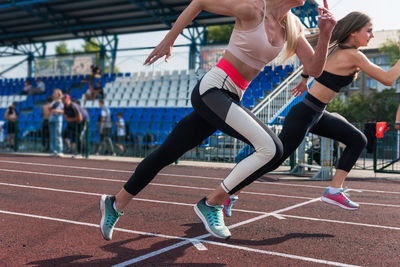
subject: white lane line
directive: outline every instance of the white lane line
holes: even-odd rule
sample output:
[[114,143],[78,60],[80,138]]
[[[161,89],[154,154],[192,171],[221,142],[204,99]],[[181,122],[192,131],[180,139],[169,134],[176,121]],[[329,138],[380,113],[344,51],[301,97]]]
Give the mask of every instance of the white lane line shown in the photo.
[[[305,261],[329,265],[346,267],[355,266],[338,262],[335,262],[312,258],[306,257],[283,253],[274,252],[270,251],[254,249],[246,247],[234,245],[227,244],[218,242],[203,240],[201,242],[242,250],[247,251],[256,252],[264,254]],[[183,246],[187,244],[187,241],[184,241],[173,245],[141,256],[112,266],[115,267],[124,267],[147,259],[163,253]],[[318,199],[314,199],[301,203],[279,210],[250,219],[230,226],[228,227],[231,229],[265,218],[281,212],[290,210],[320,200]],[[195,238],[201,239],[197,237]]]
[[[82,176],[62,174],[58,174],[39,172],[24,171],[5,169],[0,169],[0,171],[8,172],[27,173],[25,174],[43,175],[50,176],[65,177],[74,179],[95,180],[99,181],[112,182],[124,183],[127,181],[123,180],[111,179],[94,177]],[[242,191],[241,194],[249,194],[253,195],[266,196],[286,198],[301,199],[308,200],[313,198],[307,197],[298,196],[282,195],[276,194],[262,193],[247,191]],[[216,188],[197,187],[191,186],[175,185],[165,184],[154,183],[150,183],[150,185],[167,187],[180,188],[188,189],[193,190],[202,190],[211,191]],[[390,207],[399,208],[400,205],[386,204],[371,203],[363,202],[358,203],[360,204],[372,206],[377,206]]]
[[[86,167],[77,166],[48,164],[40,163],[25,162],[11,161],[0,160],[0,163],[31,165],[53,167],[76,169],[90,170],[108,172],[133,173],[134,170],[130,171],[109,169]],[[194,176],[195,175],[178,174],[173,174],[159,172],[156,176],[162,176],[181,177],[185,178],[206,179],[222,181],[224,179],[220,177]],[[312,188],[325,189],[327,186],[318,186],[298,184],[282,183],[278,182],[274,182],[254,181],[253,183],[261,184],[289,186],[297,187]],[[375,193],[390,194],[400,194],[400,192],[396,191],[369,190],[367,189],[351,189],[354,191],[371,192]],[[271,174],[275,174],[272,171]]]
[[[393,230],[400,230],[400,228],[389,226],[385,226],[368,224],[351,222],[325,219],[310,217],[281,214],[279,214],[287,210],[285,209],[280,210],[273,212],[264,212],[258,211],[237,209],[233,209],[233,211],[254,214],[259,214],[263,216],[270,216],[275,217],[279,219],[285,219],[285,217],[292,218],[296,218],[306,220],[317,221],[321,221],[334,223],[349,224],[353,225],[364,226]],[[6,186],[26,188],[33,189],[59,192],[79,194],[95,196],[100,196],[103,194],[97,193],[93,193],[89,192],[68,190],[53,188],[42,187],[26,185],[3,183],[0,182],[0,186]],[[132,201],[138,201],[154,203],[163,204],[185,206],[189,206],[193,208],[194,204],[168,201],[156,200],[140,198],[133,198]],[[315,202],[320,199],[311,199],[309,203],[305,202],[303,203],[308,204],[312,202]]]
[[[153,252],[119,264],[113,266],[121,267],[129,265],[149,258],[163,253],[173,249],[181,247],[190,243],[194,243],[198,242],[210,244],[229,248],[275,256],[310,262],[330,265],[334,266],[351,267],[358,267],[355,265],[346,264],[342,263],[306,257],[289,254],[270,251],[250,248],[242,246],[228,244],[220,242],[214,241],[203,240],[203,238],[210,237],[210,234],[206,234],[193,238],[186,238],[174,236],[150,233],[140,231],[136,231],[120,228],[115,228],[114,231],[124,232],[133,234],[164,238],[168,239],[183,240],[183,241],[178,243]],[[92,227],[99,228],[99,225],[91,223],[83,222],[51,217],[31,214],[8,211],[4,210],[0,210],[0,213],[11,215],[27,217],[38,219],[54,221],[72,224],[76,225]]]
[[62,174],[46,173],[42,172],[24,171],[20,170],[4,169],[0,169],[0,171],[8,172],[21,173],[37,175],[54,176],[58,177],[62,177],[78,179],[97,180],[101,181],[114,182],[126,182],[126,180],[109,179],[105,178],[100,178],[84,176],[79,176]]
[[208,250],[200,241],[193,241],[191,242],[199,251],[203,251]]
[[342,221],[326,219],[319,218],[307,217],[291,215],[282,215],[282,216],[290,218],[294,218],[298,219],[316,221],[327,222],[334,223],[351,225],[368,227],[385,229],[389,230],[393,230],[400,231],[400,227],[386,226],[369,224],[352,222]]
[[[255,218],[261,219],[270,216],[277,217],[280,219],[285,217],[292,218],[315,221],[319,221],[352,225],[361,226],[393,230],[400,230],[400,228],[396,227],[376,225],[360,223],[342,221],[325,219],[290,215],[280,214],[279,213],[292,209],[317,201],[319,199],[313,199],[313,200],[295,205],[290,207],[275,211],[275,212],[268,213],[256,211],[242,210],[234,210],[237,211],[251,213],[262,214],[263,215]],[[200,243],[211,243],[209,242],[196,240],[164,235],[143,232],[133,231],[125,229],[115,228],[121,231],[126,232],[160,237],[174,239],[180,239],[189,240],[189,242],[184,242],[183,246],[191,242],[198,250],[206,250],[207,248]],[[34,186],[20,185],[14,184],[0,183],[2,185],[26,188],[45,190],[89,195],[98,196],[102,194],[95,193],[66,190],[51,188],[47,188]],[[132,200],[157,203],[178,205],[185,206],[193,206],[193,204],[163,201],[146,199],[140,199],[136,198]],[[255,219],[251,219],[244,222],[239,223],[235,225],[232,225],[228,228],[234,228],[243,225],[243,224],[255,221]],[[35,215],[27,215],[25,216],[43,219],[49,219],[50,217]],[[85,223],[74,223],[76,224],[99,227],[98,225]],[[54,220],[71,223],[71,220],[59,219],[54,219]],[[21,215],[22,213],[9,212],[3,211],[5,213],[17,215]],[[154,254],[154,256],[169,250],[164,250],[159,252],[161,253]],[[177,247],[177,244],[174,244],[172,249]],[[205,237],[210,236],[207,233]],[[145,258],[141,259],[144,260]]]

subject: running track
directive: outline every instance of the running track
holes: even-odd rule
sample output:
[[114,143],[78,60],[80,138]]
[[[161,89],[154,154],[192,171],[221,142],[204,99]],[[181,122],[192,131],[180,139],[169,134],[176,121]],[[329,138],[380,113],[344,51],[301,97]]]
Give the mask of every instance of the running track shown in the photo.
[[359,211],[348,211],[320,202],[319,198],[327,182],[284,180],[282,176],[269,174],[247,188],[234,207],[233,216],[225,220],[232,233],[232,238],[226,241],[212,237],[206,232],[193,211],[193,204],[217,186],[229,170],[220,168],[206,168],[182,166],[170,166],[164,169],[138,197],[132,201],[117,225],[113,240],[108,242],[102,239],[98,226],[99,218],[98,202],[100,194],[112,194],[118,191],[137,165],[136,163],[11,155],[0,155],[0,266],[317,266],[399,266],[400,258],[400,180],[353,179],[347,182],[352,199],[362,204]]

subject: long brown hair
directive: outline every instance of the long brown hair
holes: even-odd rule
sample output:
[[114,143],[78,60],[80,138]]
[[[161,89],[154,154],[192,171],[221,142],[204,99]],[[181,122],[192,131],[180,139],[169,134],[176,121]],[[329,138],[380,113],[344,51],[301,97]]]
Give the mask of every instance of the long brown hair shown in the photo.
[[[352,33],[360,31],[365,25],[371,21],[371,18],[367,15],[363,13],[359,12],[351,12],[342,19],[338,21],[332,33],[331,39],[330,41],[331,45],[338,45],[340,48],[345,43]],[[341,48],[346,48],[345,46]]]
[[[363,13],[355,11],[348,14],[343,18],[338,21],[333,30],[330,42],[330,49],[338,46],[341,48],[349,48],[344,44],[352,33],[360,31],[365,25],[371,21],[371,18],[367,15]],[[316,34],[308,35],[306,37],[310,44],[314,47],[316,46],[319,38],[319,33]]]

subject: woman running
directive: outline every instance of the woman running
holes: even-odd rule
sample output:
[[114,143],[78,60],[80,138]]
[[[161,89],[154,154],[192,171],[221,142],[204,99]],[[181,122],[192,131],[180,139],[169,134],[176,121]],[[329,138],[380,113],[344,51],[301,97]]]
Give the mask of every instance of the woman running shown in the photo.
[[[123,210],[133,197],[137,195],[156,175],[162,168],[174,162],[187,151],[199,144],[218,129],[254,147],[257,151],[236,166],[228,177],[230,181],[227,192],[247,184],[256,179],[278,162],[282,155],[282,144],[275,134],[253,114],[239,103],[251,80],[255,78],[263,67],[278,55],[286,43],[285,58],[296,53],[309,75],[319,76],[323,69],[326,59],[330,37],[336,21],[327,8],[319,8],[319,28],[321,34],[315,52],[304,36],[300,20],[290,12],[292,8],[303,5],[303,0],[193,0],[181,14],[172,28],[161,42],[151,53],[145,61],[148,65],[165,56],[165,62],[171,56],[173,44],[180,33],[201,11],[205,11],[237,18],[227,50],[216,66],[206,73],[193,90],[191,98],[194,111],[180,121],[160,147],[144,159],[118,194],[111,196],[103,195],[100,200],[100,207],[102,216],[100,224],[103,237],[109,241],[112,237],[113,229]],[[203,199],[201,208],[198,204],[196,212],[212,234],[217,237],[226,238],[231,235],[223,221],[222,206],[212,207]]]
[[[371,17],[359,12],[352,12],[339,21],[333,31],[331,40],[332,48],[327,60],[323,73],[313,83],[309,91],[303,100],[292,108],[286,117],[282,131],[279,136],[284,148],[283,158],[271,165],[269,171],[273,171],[295,151],[308,132],[336,140],[347,145],[336,167],[336,172],[329,186],[323,193],[321,200],[348,210],[357,210],[360,206],[348,198],[343,189],[343,184],[348,174],[366,145],[367,140],[364,134],[341,116],[330,113],[325,110],[328,103],[337,95],[341,88],[345,87],[355,80],[360,70],[385,85],[392,86],[400,75],[400,60],[389,70],[385,71],[370,61],[358,48],[367,46],[370,40],[374,37]],[[231,216],[231,209],[233,204],[238,198],[234,190],[228,191],[224,185],[231,183],[226,178],[220,187],[208,196],[207,200],[210,205],[220,205],[224,203],[223,211],[227,216]],[[307,73],[302,73],[303,78],[297,87],[291,90],[294,96],[302,95],[307,89]],[[238,190],[244,188],[239,186]]]

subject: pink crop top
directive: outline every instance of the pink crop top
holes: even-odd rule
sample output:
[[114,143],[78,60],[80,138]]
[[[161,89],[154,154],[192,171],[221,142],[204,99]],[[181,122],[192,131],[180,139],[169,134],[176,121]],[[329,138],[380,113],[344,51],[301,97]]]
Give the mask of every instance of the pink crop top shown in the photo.
[[255,69],[260,70],[267,64],[275,58],[281,51],[283,47],[283,43],[280,47],[273,46],[269,41],[265,28],[265,20],[266,4],[264,0],[264,14],[262,22],[254,28],[249,30],[238,30],[234,29],[230,38],[227,50],[240,60]]

